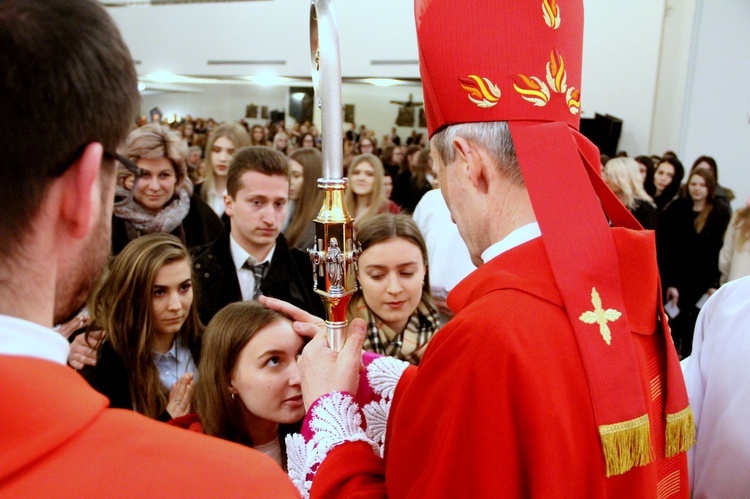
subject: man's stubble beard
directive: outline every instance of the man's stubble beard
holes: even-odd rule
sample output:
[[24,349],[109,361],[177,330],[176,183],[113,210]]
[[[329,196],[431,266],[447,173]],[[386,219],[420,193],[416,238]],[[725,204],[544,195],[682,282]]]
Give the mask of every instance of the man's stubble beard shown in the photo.
[[73,318],[82,308],[101,276],[110,254],[111,244],[111,210],[103,210],[100,219],[75,257],[75,262],[68,267],[67,271],[58,276],[55,297],[54,324],[62,324]]

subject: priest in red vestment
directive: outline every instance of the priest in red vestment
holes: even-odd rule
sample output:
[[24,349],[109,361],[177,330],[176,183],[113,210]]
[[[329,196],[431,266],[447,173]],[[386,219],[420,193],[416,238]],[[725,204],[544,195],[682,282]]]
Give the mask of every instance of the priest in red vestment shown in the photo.
[[695,438],[692,414],[661,302],[653,233],[642,229],[601,180],[598,150],[579,133],[583,9],[581,0],[417,0],[415,12],[426,110],[432,150],[446,201],[478,269],[453,289],[447,301],[456,316],[433,338],[418,368],[408,368],[394,359],[365,357],[365,369],[358,383],[360,324],[353,324],[347,344],[339,355],[327,349],[321,332],[308,346],[300,359],[305,403],[310,405],[301,435],[289,439],[289,471],[300,491],[313,497],[688,497],[686,452]]

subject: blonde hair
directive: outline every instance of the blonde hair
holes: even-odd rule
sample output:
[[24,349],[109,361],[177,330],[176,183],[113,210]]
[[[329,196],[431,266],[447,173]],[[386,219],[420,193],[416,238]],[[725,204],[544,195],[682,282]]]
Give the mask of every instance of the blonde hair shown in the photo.
[[[373,187],[368,208],[364,215],[355,221],[355,225],[358,226],[364,221],[377,215],[386,201],[383,185],[384,170],[383,165],[379,158],[372,154],[362,154],[355,157],[352,161],[349,167],[349,176],[359,163],[368,163],[373,167],[374,173],[374,180]],[[357,200],[357,196],[352,190],[351,186],[347,186],[344,198],[347,209],[352,214],[356,212]]]
[[182,186],[187,174],[186,160],[188,151],[187,144],[182,138],[179,132],[168,127],[157,123],[151,123],[133,130],[128,136],[122,150],[123,155],[135,162],[141,159],[157,159],[166,158],[172,163],[177,179],[177,187]]
[[205,151],[205,166],[206,168],[205,177],[201,191],[201,196],[204,201],[209,202],[212,194],[216,188],[216,181],[211,151],[216,140],[224,136],[232,142],[236,151],[251,144],[251,139],[246,129],[238,123],[234,122],[224,122],[215,128],[209,136]]
[[746,242],[750,241],[750,206],[747,206],[737,210],[735,217],[734,226],[737,231],[737,247],[742,247]]
[[634,209],[639,200],[652,201],[650,197],[646,192],[640,178],[638,162],[634,159],[629,157],[619,157],[608,160],[604,168],[604,173],[609,182],[616,185],[619,189],[618,197],[624,205],[630,209]]

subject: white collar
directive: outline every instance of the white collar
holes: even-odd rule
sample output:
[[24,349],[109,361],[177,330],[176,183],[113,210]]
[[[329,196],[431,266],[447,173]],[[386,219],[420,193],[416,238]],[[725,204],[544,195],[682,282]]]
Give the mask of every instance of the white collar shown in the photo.
[[179,332],[173,342],[171,348],[167,352],[163,353],[155,351],[151,351],[155,359],[162,358],[162,357],[169,358],[179,359],[178,357],[178,353],[181,349],[181,342]]
[[0,315],[0,355],[9,355],[31,357],[47,360],[65,365],[68,359],[69,349],[68,341],[61,335],[51,329],[29,321],[5,315]]
[[[237,272],[240,271],[245,263],[251,255],[240,246],[236,241],[230,231],[230,252]],[[263,260],[256,263],[258,264],[270,262],[275,251],[276,243],[274,245]]]
[[482,261],[485,263],[505,252],[522,244],[541,236],[540,228],[537,222],[533,222],[515,229],[502,240],[493,244],[484,251],[481,256]]

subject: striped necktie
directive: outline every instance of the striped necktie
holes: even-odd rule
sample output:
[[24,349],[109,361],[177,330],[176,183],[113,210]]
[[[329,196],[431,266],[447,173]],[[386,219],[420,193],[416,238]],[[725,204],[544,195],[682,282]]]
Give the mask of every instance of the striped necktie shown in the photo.
[[254,277],[254,284],[253,291],[252,300],[256,300],[260,297],[261,292],[260,288],[262,279],[267,271],[269,265],[268,261],[256,265],[254,260],[251,256],[245,263],[243,267],[247,269],[252,270]]

